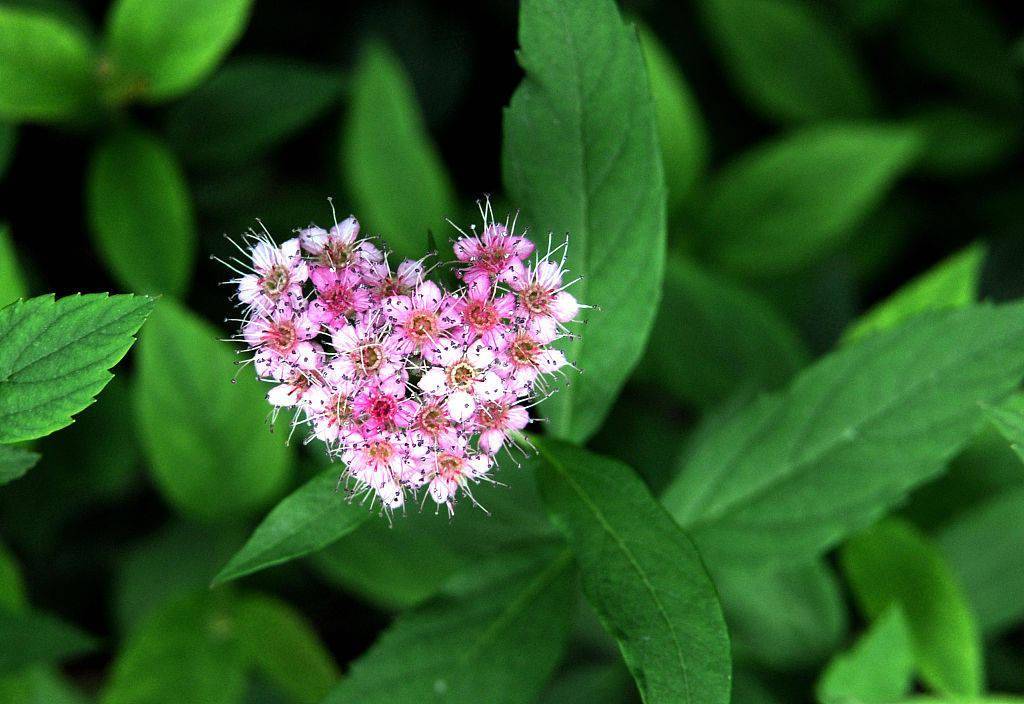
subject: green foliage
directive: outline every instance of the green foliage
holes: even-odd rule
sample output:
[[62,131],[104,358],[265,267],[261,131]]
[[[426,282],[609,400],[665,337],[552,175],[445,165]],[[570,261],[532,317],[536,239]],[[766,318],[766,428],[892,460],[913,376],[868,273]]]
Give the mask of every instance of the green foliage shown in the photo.
[[178,153],[191,163],[212,168],[254,161],[325,113],[338,98],[341,88],[341,77],[334,72],[300,62],[262,58],[245,58],[229,62],[195,90],[173,106],[167,118],[168,139]]
[[25,297],[28,293],[28,289],[21,271],[10,235],[6,227],[0,226],[0,309],[19,298]]
[[156,483],[166,499],[180,510],[207,520],[246,513],[266,505],[286,486],[292,463],[283,422],[277,435],[267,423],[264,402],[265,387],[247,373],[236,374],[230,348],[217,340],[222,334],[171,300],[164,299],[144,332],[139,350],[136,407],[139,432]]
[[16,146],[18,133],[15,125],[0,122],[0,179],[1,181],[13,156]]
[[488,701],[497,704],[527,703],[533,701],[559,660],[568,634],[568,618],[572,609],[571,573],[566,553],[551,559],[549,551],[542,551],[521,572],[510,574],[501,565],[508,562],[508,556],[497,557],[491,563],[476,566],[475,573],[497,572],[493,581],[486,580],[461,594],[445,596],[400,617],[362,658],[356,661],[339,686],[324,700],[324,704],[350,702],[400,704],[439,701],[455,703]]
[[370,509],[354,501],[339,490],[341,468],[330,466],[278,504],[263,521],[249,539],[216,576],[215,583],[221,583],[319,550],[359,527],[370,515]]
[[28,121],[39,122],[60,121],[82,116],[91,107],[96,71],[95,53],[88,38],[76,28],[51,15],[35,10],[0,6],[0,119],[12,122]]
[[982,658],[980,637],[963,592],[937,546],[906,523],[890,518],[850,540],[840,552],[843,569],[860,606],[869,618],[877,619],[893,604],[898,605],[905,616],[911,635],[917,668],[923,681],[940,694],[967,697],[980,695],[983,687]]
[[148,0],[115,0],[108,19],[106,42],[112,74],[107,99],[116,103],[138,98],[151,102],[163,101],[177,96],[193,87],[211,71],[241,35],[247,21],[252,0],[177,0],[173,2],[152,2]]
[[912,488],[940,472],[951,457],[972,437],[979,421],[979,403],[1001,400],[1018,384],[1024,370],[1024,306],[1010,305],[1001,307],[982,306],[916,317],[902,326],[878,333],[829,355],[800,374],[785,392],[753,402],[726,420],[708,425],[695,441],[677,479],[666,492],[664,502],[677,521],[692,534],[705,556],[713,562],[755,560],[760,563],[807,558],[832,546],[846,536],[878,519]]
[[920,134],[911,128],[871,124],[837,124],[809,127],[748,151],[720,171],[710,185],[703,212],[704,245],[710,256],[731,270],[750,275],[763,275],[797,269],[840,245],[856,225],[877,205],[899,176],[912,166],[921,146]]
[[701,0],[700,5],[710,34],[718,46],[722,61],[739,89],[753,106],[767,116],[780,121],[803,121],[867,116],[872,110],[874,101],[867,81],[851,48],[849,40],[816,16],[813,6],[800,0]]
[[1000,434],[1009,442],[1012,449],[1024,460],[1024,395],[1019,394],[1007,399],[1001,406],[989,406],[985,408],[987,417]]
[[400,257],[418,258],[425,254],[428,230],[449,235],[449,227],[444,218],[456,216],[453,188],[444,166],[428,134],[410,82],[397,58],[383,44],[374,42],[365,47],[353,77],[348,115],[344,126],[340,159],[342,172],[363,226],[369,232],[381,235]]
[[38,462],[40,454],[18,447],[0,445],[0,486],[21,477]]
[[896,701],[909,693],[914,671],[914,656],[910,630],[899,606],[893,606],[879,616],[869,629],[848,652],[837,655],[826,669],[817,685],[817,694],[820,704],[839,704],[854,701],[864,704],[885,704]]
[[20,670],[30,665],[56,663],[93,650],[97,644],[94,638],[50,614],[29,611],[22,612],[0,609],[0,637],[5,645],[0,651],[0,674],[6,674]]
[[638,370],[638,378],[662,385],[679,399],[701,408],[709,408],[736,394],[749,393],[780,387],[808,362],[808,354],[798,335],[773,307],[753,293],[673,253],[667,260],[662,300],[644,359]]
[[70,424],[73,416],[90,404],[112,377],[108,370],[122,358],[134,342],[134,336],[152,309],[154,301],[145,296],[91,294],[70,296],[55,300],[53,296],[42,296],[17,302],[0,310],[0,338],[5,342],[0,348],[0,443],[12,443],[45,436]]
[[537,476],[541,494],[557,526],[565,533],[582,572],[584,591],[608,631],[614,636],[646,702],[700,702],[709,704],[729,701],[730,664],[728,635],[715,591],[694,546],[628,467],[561,442],[545,441],[539,445],[542,460]]
[[141,132],[123,130],[115,133],[101,143],[94,154],[87,179],[87,191],[91,229],[98,249],[111,271],[127,287],[139,293],[164,293],[178,295],[185,293],[190,279],[196,243],[193,215],[186,182],[175,158],[161,142]]
[[574,277],[584,277],[572,291],[581,302],[599,307],[580,336],[567,344],[569,355],[586,373],[544,405],[554,436],[580,442],[594,434],[640,355],[653,321],[664,261],[665,224],[665,188],[649,84],[635,31],[623,23],[612,0],[527,0],[522,6],[519,31],[520,51],[518,59],[526,74],[504,115],[503,168],[504,184],[522,212],[520,222],[530,227],[543,243],[543,233],[553,232],[557,242],[570,232],[568,265]]

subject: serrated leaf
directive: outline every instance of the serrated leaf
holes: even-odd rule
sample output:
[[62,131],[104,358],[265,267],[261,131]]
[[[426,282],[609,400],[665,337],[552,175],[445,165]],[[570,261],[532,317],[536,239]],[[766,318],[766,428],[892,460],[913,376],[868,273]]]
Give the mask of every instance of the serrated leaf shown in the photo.
[[804,121],[865,116],[872,111],[873,101],[869,85],[847,38],[819,18],[811,5],[795,0],[703,0],[699,4],[709,32],[734,83],[751,105],[768,117],[782,121]]
[[291,457],[283,421],[276,435],[267,423],[266,389],[248,369],[237,370],[230,344],[218,340],[223,334],[171,300],[164,299],[139,343],[136,412],[141,441],[150,461],[154,480],[165,497],[180,510],[207,519],[244,514],[267,504],[285,487],[291,471]]
[[337,666],[309,624],[287,603],[267,596],[253,595],[240,600],[236,612],[237,637],[242,653],[269,682],[275,685],[296,704],[318,704],[339,678]]
[[756,662],[775,670],[802,669],[822,662],[839,646],[846,634],[848,626],[845,606],[838,581],[830,567],[820,560],[768,569],[709,564],[708,568],[718,592],[728,626],[734,654],[739,659]]
[[154,299],[129,295],[90,294],[69,296],[57,300],[51,295],[20,301],[0,310],[0,338],[5,342],[0,348],[0,443],[12,443],[45,436],[70,424],[74,415],[89,405],[113,376],[108,370],[122,358],[134,342],[134,336],[153,308]]
[[883,613],[849,651],[837,655],[828,665],[816,687],[818,701],[822,704],[846,704],[850,702],[865,704],[887,704],[906,696],[910,691],[914,669],[914,658],[910,630],[899,606],[893,606]]
[[639,36],[650,84],[665,178],[669,212],[674,211],[685,201],[698,179],[702,177],[707,165],[709,148],[707,130],[694,95],[671,55],[650,30],[641,26]]
[[646,354],[637,371],[637,377],[672,393],[680,400],[702,408],[711,407],[739,393],[749,394],[780,387],[810,359],[807,350],[789,323],[765,300],[724,278],[703,270],[693,263],[677,255],[669,255],[666,265],[663,296]]
[[424,246],[427,230],[447,231],[446,217],[455,216],[454,190],[449,177],[423,122],[423,118],[410,81],[398,60],[384,44],[373,42],[365,47],[353,76],[349,109],[343,130],[341,168],[360,220],[368,231],[379,235],[401,257],[419,258],[426,253]]
[[27,296],[28,290],[22,274],[10,233],[8,228],[0,225],[0,309],[18,299]]
[[352,501],[338,488],[343,467],[338,466],[326,469],[283,500],[266,516],[248,540],[215,577],[214,584],[222,583],[320,550],[360,526],[371,515],[368,507]]
[[537,475],[540,492],[555,524],[564,532],[581,569],[584,591],[609,633],[613,634],[647,704],[662,702],[714,704],[728,702],[731,672],[728,634],[715,591],[696,549],[630,468],[615,461],[557,441],[537,439],[541,462]]
[[22,476],[38,462],[40,454],[18,447],[12,447],[0,444],[0,485],[8,483]]
[[421,704],[426,702],[524,704],[534,701],[560,658],[568,633],[569,618],[574,603],[568,555],[563,553],[554,559],[533,560],[533,567],[511,575],[505,567],[507,555],[474,566],[474,572],[495,573],[495,579],[452,597],[444,597],[399,617],[366,654],[353,664],[348,674],[325,700],[324,704],[359,702],[363,704]]
[[10,611],[0,608],[0,642],[4,643],[0,651],[0,674],[12,673],[32,665],[55,663],[92,651],[98,644],[93,637],[56,617],[46,613],[29,611]]
[[646,71],[635,30],[623,22],[612,0],[527,0],[521,4],[518,59],[526,74],[505,113],[502,161],[504,182],[514,205],[522,209],[519,222],[530,227],[540,242],[551,231],[559,242],[567,232],[570,239],[567,262],[573,277],[583,276],[571,291],[583,303],[600,307],[567,346],[568,357],[586,372],[545,403],[544,414],[552,420],[549,429],[556,437],[579,442],[591,436],[598,428],[643,351],[653,321],[661,285],[665,245],[665,189],[653,107]]
[[879,518],[914,487],[942,471],[948,462],[974,435],[980,422],[980,403],[1002,400],[1024,376],[1024,304],[1000,306],[980,305],[956,311],[923,315],[834,352],[808,368],[782,393],[760,399],[725,420],[700,430],[678,476],[664,496],[664,503],[710,561],[768,564],[810,558]]
[[109,100],[117,103],[141,97],[149,102],[158,102],[177,96],[195,85],[211,71],[241,35],[247,21],[252,0],[180,0],[170,3],[141,0],[117,0],[111,8],[107,23],[106,43],[114,73],[113,86]]
[[11,122],[28,121],[48,122],[64,120],[85,114],[94,100],[96,68],[94,52],[87,37],[75,27],[39,10],[0,7],[0,118]]
[[333,71],[296,61],[259,57],[249,57],[228,62],[208,80],[171,108],[167,120],[167,137],[169,142],[187,162],[209,167],[254,161],[325,113],[338,98],[342,87],[340,75]]
[[999,633],[1024,620],[1024,490],[1024,486],[1008,489],[970,507],[937,534],[936,540],[963,587],[980,628],[986,635]]
[[875,332],[893,327],[916,315],[927,311],[966,307],[977,300],[983,264],[987,251],[984,245],[977,243],[948,258],[901,288],[895,293],[861,316],[844,334],[844,341],[849,342]]
[[920,134],[911,128],[872,124],[834,124],[804,128],[752,149],[724,167],[710,183],[703,214],[704,245],[709,255],[731,270],[748,275],[765,275],[793,270],[807,264],[840,245],[858,223],[869,214],[898,178],[912,166],[922,144]]
[[196,237],[187,183],[174,155],[158,140],[141,132],[121,129],[101,143],[93,155],[87,178],[88,214],[93,241],[108,268],[125,287],[140,293],[162,293],[182,295],[187,289],[195,253]]
[[983,689],[981,638],[961,588],[937,547],[908,523],[894,519],[889,519],[850,540],[842,549],[840,559],[846,577],[861,608],[869,618],[876,619],[893,604],[898,605],[904,613],[911,635],[916,664],[922,680],[939,693],[950,696],[972,697],[980,695]]

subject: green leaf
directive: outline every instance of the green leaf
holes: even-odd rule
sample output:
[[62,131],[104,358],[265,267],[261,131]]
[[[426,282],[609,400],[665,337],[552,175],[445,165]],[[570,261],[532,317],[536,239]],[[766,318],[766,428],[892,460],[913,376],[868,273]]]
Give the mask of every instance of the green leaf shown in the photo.
[[13,157],[16,146],[18,133],[16,127],[12,124],[8,124],[4,122],[0,122],[0,179],[2,179]]
[[0,610],[18,613],[25,611],[28,605],[24,583],[19,566],[11,554],[4,545],[0,542]]
[[325,113],[338,98],[341,90],[341,79],[335,72],[297,61],[258,57],[250,57],[229,62],[193,92],[172,107],[167,120],[167,136],[170,143],[188,162],[211,167],[257,160],[269,150],[298,132]]
[[249,369],[236,370],[230,345],[217,340],[222,334],[177,304],[165,298],[146,330],[139,348],[136,411],[142,443],[148,455],[156,484],[167,499],[180,510],[208,520],[247,513],[266,505],[285,487],[291,472],[291,454],[286,444],[286,423],[279,423],[280,434],[274,434],[267,422],[266,387],[257,381]]
[[196,248],[196,236],[187,184],[174,155],[159,141],[141,132],[122,130],[114,134],[99,145],[93,156],[87,177],[87,194],[90,226],[96,247],[110,270],[123,285],[137,292],[182,295],[187,289]]
[[563,553],[554,559],[534,559],[532,567],[513,575],[503,568],[507,554],[471,568],[475,572],[497,572],[494,580],[454,596],[441,598],[399,617],[364,656],[353,663],[350,672],[325,700],[323,704],[358,702],[365,704],[421,704],[426,702],[524,704],[534,701],[559,660],[568,635],[569,617],[574,606],[568,555]]
[[293,701],[299,704],[318,704],[339,678],[337,667],[311,627],[297,612],[284,602],[267,596],[255,595],[244,599],[237,605],[236,618],[237,636],[244,657],[248,658],[271,684],[275,685]]
[[574,277],[584,276],[571,290],[581,302],[602,308],[589,316],[588,325],[566,345],[568,356],[585,372],[544,405],[544,414],[552,420],[549,429],[556,437],[582,442],[597,430],[641,354],[653,323],[662,277],[666,236],[665,187],[649,83],[635,30],[623,22],[612,0],[527,0],[521,4],[518,59],[526,74],[504,115],[503,180],[514,204],[523,209],[519,221],[530,226],[541,241],[551,231],[559,242],[567,232],[570,238],[567,263]]
[[108,370],[122,358],[134,342],[134,335],[150,313],[154,302],[152,298],[127,295],[88,294],[68,296],[57,300],[51,295],[20,301],[0,310],[0,338],[5,342],[0,348],[0,443],[12,443],[42,437],[70,424],[74,415],[89,405],[112,377]]
[[342,171],[359,219],[367,231],[377,234],[401,257],[419,258],[426,253],[425,244],[428,229],[446,232],[445,218],[455,216],[454,189],[436,148],[428,133],[410,81],[398,60],[384,44],[372,42],[365,47],[353,74],[349,110],[344,125],[340,158]]
[[0,225],[0,309],[16,300],[28,296],[28,289],[21,271],[16,252],[8,228]]
[[709,148],[707,130],[694,95],[671,55],[652,32],[641,26],[639,33],[641,46],[648,74],[664,171],[669,212],[676,210],[690,193],[694,185],[703,175],[707,165]]
[[83,114],[91,105],[95,88],[96,69],[94,52],[87,37],[71,25],[41,11],[0,6],[0,118],[12,122],[26,121],[47,122],[66,120]]
[[713,704],[729,702],[730,662],[728,634],[714,588],[692,543],[661,507],[640,479],[627,466],[561,442],[537,439],[542,462],[537,475],[540,492],[555,524],[565,533],[582,572],[584,592],[608,631],[614,636],[646,703],[664,702]]
[[752,106],[768,117],[781,121],[806,121],[865,116],[872,111],[873,101],[867,80],[847,38],[819,19],[808,5],[797,0],[703,0],[700,5],[706,25],[724,63],[738,89]]
[[806,364],[809,356],[803,344],[788,322],[763,299],[724,278],[703,270],[688,260],[673,254],[667,259],[662,300],[644,359],[636,376],[672,393],[680,400],[702,408],[711,407],[739,393],[749,393],[776,388],[787,381]]
[[147,617],[121,647],[100,700],[103,704],[240,704],[245,690],[245,663],[236,641],[237,622],[230,593],[202,591],[170,601]]
[[858,222],[868,215],[903,173],[911,167],[922,143],[918,132],[910,128],[871,124],[838,124],[805,128],[749,151],[722,169],[710,185],[704,212],[705,243],[710,255],[731,270],[750,275],[779,273],[801,267],[841,244]]
[[810,562],[766,570],[746,567],[708,565],[709,570],[719,595],[727,623],[734,653],[738,659],[751,660],[775,670],[800,669],[822,662],[839,646],[846,634],[848,625],[845,607],[838,582],[832,570],[821,559]]
[[148,0],[116,0],[108,15],[106,43],[114,71],[110,99],[117,102],[139,97],[151,102],[167,100],[187,91],[211,72],[242,34],[247,21],[252,0],[179,0],[175,2],[152,2]]
[[923,681],[941,694],[952,696],[978,696],[983,688],[981,640],[964,595],[951,570],[937,547],[908,523],[890,519],[849,540],[840,553],[843,570],[861,608],[869,618],[876,619],[893,604],[898,604],[906,617],[911,634],[917,667]]
[[1020,458],[1024,461],[1024,395],[1015,395],[998,406],[986,406],[985,411],[988,418],[997,431],[1009,442],[1011,447]]
[[0,444],[0,486],[21,477],[38,462],[40,454],[18,447],[12,447]]
[[917,165],[920,171],[934,176],[966,176],[978,174],[994,167],[1013,155],[1020,143],[1020,130],[1019,118],[990,115],[978,110],[973,110],[954,105],[927,108],[911,118],[911,123],[923,133],[926,139],[926,146]]
[[585,664],[579,665],[556,677],[540,698],[539,704],[621,704],[625,701],[626,693],[632,689],[632,683],[628,672],[619,661],[610,663]]
[[1024,371],[1024,304],[997,306],[980,305],[961,310],[923,315],[834,352],[802,372],[785,392],[760,399],[726,419],[706,425],[698,434],[676,480],[665,493],[664,502],[677,521],[690,532],[708,561],[765,564],[810,558],[878,519],[913,487],[940,473],[954,454],[974,436],[980,422],[980,403],[1001,400],[1018,384]]
[[1017,487],[972,506],[937,535],[938,544],[963,587],[980,628],[985,634],[996,634],[1024,620],[1024,551],[1020,550],[1024,542],[1024,487]]
[[319,474],[279,503],[263,520],[246,543],[231,559],[215,577],[214,584],[219,584],[317,551],[336,541],[362,524],[370,515],[370,508],[352,500],[338,489],[343,467],[333,465]]
[[887,704],[906,696],[910,692],[914,669],[914,657],[910,631],[902,611],[898,606],[893,606],[883,613],[849,651],[838,655],[831,661],[819,681],[816,690],[820,704],[844,704],[851,702],[866,704]]
[[10,611],[0,608],[0,640],[5,645],[0,650],[0,673],[11,673],[32,665],[46,663],[57,663],[92,651],[97,643],[93,637],[51,615],[39,612],[21,611]]

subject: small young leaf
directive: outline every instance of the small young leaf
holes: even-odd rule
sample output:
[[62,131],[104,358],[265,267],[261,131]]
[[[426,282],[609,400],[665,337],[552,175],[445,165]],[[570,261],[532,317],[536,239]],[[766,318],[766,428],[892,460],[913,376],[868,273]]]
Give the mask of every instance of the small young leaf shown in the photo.
[[887,704],[906,696],[910,691],[914,669],[914,657],[910,631],[902,611],[898,606],[893,606],[883,613],[848,652],[837,655],[829,664],[819,681],[816,690],[820,704],[846,704],[853,701],[863,704]]
[[493,581],[450,597],[444,597],[399,617],[364,656],[354,663],[349,673],[322,704],[417,704],[440,701],[452,704],[527,704],[534,701],[559,660],[568,635],[569,618],[573,609],[573,590],[568,555],[563,553],[554,559],[534,559],[534,567],[510,575],[506,569],[507,555],[473,566],[474,574],[496,573]]
[[76,28],[46,13],[36,10],[0,6],[0,118],[11,122],[28,121],[50,122],[64,120],[81,115],[91,106],[95,89],[96,69],[94,51],[88,39]]
[[[140,434],[157,486],[171,503],[183,511],[208,519],[244,514],[263,506],[283,489],[290,475],[291,457],[285,432],[275,435],[266,420],[265,386],[256,381],[249,369],[236,370],[230,345],[217,339],[221,333],[169,299],[164,299],[139,343],[136,409]],[[237,373],[237,384],[231,381]]]
[[568,263],[572,277],[583,277],[571,291],[583,303],[600,307],[567,345],[568,357],[586,372],[545,403],[544,412],[551,420],[549,429],[556,437],[583,442],[597,430],[642,352],[654,319],[663,271],[666,235],[665,186],[649,83],[635,30],[623,22],[613,0],[525,0],[521,5],[518,59],[526,74],[505,113],[502,163],[504,183],[515,205],[523,209],[518,222],[532,227],[539,243],[552,231],[557,242],[569,234]]
[[154,299],[129,295],[90,294],[69,296],[57,300],[51,295],[20,301],[0,310],[0,338],[5,342],[0,348],[0,443],[11,443],[42,437],[70,424],[74,415],[89,405],[113,376],[108,370],[122,358],[134,342],[134,335],[152,310]]
[[910,128],[870,124],[840,124],[805,128],[750,151],[722,169],[710,185],[703,220],[705,243],[710,255],[730,269],[749,275],[765,275],[800,268],[838,245],[890,189],[897,178],[911,167],[922,143],[918,132]]
[[27,296],[28,290],[17,259],[16,252],[8,228],[0,225],[0,309],[18,299]]
[[983,688],[981,639],[962,590],[937,547],[909,524],[895,519],[889,519],[850,540],[841,551],[841,564],[859,605],[869,618],[876,619],[893,604],[899,605],[906,617],[912,640],[916,663],[922,679],[940,694],[967,697],[978,696]]
[[651,31],[641,26],[639,34],[650,85],[665,177],[669,213],[677,209],[690,193],[697,180],[703,175],[707,164],[709,148],[707,130],[695,98],[673,58]]
[[353,76],[349,111],[345,122],[342,142],[341,167],[360,219],[367,231],[381,235],[400,257],[418,258],[426,253],[424,246],[427,230],[447,232],[445,218],[455,216],[454,190],[449,177],[425,126],[411,83],[398,60],[384,44],[372,43],[365,47]]
[[769,117],[782,121],[806,121],[836,118],[862,117],[871,112],[873,102],[869,86],[847,39],[816,17],[810,6],[797,0],[702,0],[701,6],[706,24],[726,66],[738,88],[754,107]]
[[1018,394],[1008,399],[1002,404],[998,406],[986,406],[985,411],[989,420],[999,433],[1009,442],[1012,449],[1024,461],[1024,395]]
[[254,595],[242,599],[236,609],[237,638],[243,654],[270,683],[275,685],[296,704],[319,704],[339,678],[337,666],[313,630],[303,617],[285,602],[266,596]]
[[213,583],[218,584],[309,554],[324,548],[355,529],[370,516],[370,508],[351,501],[338,488],[343,467],[338,466],[326,469],[279,503],[265,518],[242,548],[231,559],[215,578]]
[[790,379],[810,358],[795,330],[767,302],[724,278],[705,271],[679,255],[668,255],[662,300],[644,359],[637,371],[637,377],[672,392],[679,400],[704,408],[711,407],[739,393],[751,393],[776,388]]
[[21,477],[38,462],[40,454],[18,447],[12,447],[0,444],[0,486]]
[[729,702],[730,660],[728,635],[715,590],[692,543],[671,519],[632,470],[622,464],[554,440],[537,440],[542,461],[537,475],[540,492],[555,524],[565,533],[582,572],[584,592],[609,632],[614,636],[647,704],[662,702],[712,704]]
[[963,586],[980,629],[986,634],[996,634],[1024,620],[1024,522],[1024,487],[1010,489],[972,506],[937,535],[938,544]]
[[87,178],[88,207],[91,231],[98,250],[108,267],[121,283],[135,292],[181,295],[186,291],[194,259],[196,236],[187,185],[176,159],[161,142],[140,132],[121,130],[102,142],[94,154]]
[[871,333],[893,327],[916,315],[927,311],[966,307],[977,300],[982,268],[986,253],[986,246],[976,243],[945,260],[924,274],[904,286],[898,291],[863,315],[845,332],[844,341],[848,342],[859,339]]
[[778,561],[807,559],[878,519],[912,488],[941,472],[953,455],[975,435],[981,416],[980,403],[1002,400],[1024,376],[1024,304],[1000,306],[979,305],[961,310],[921,315],[896,328],[880,332],[825,357],[799,375],[785,392],[757,400],[724,421],[712,423],[699,432],[677,478],[666,492],[663,501],[678,522],[690,531],[708,561],[768,564]]
[[0,651],[0,674],[15,672],[31,665],[46,663],[57,663],[91,651],[98,645],[93,637],[51,615],[38,612],[19,612],[0,609],[0,642],[4,643]]
[[252,0],[179,0],[169,3],[146,0],[116,0],[108,17],[106,42],[114,72],[114,93],[110,98],[117,101],[140,97],[151,102],[163,101],[181,94],[195,85],[211,71],[244,31]]
[[338,98],[341,88],[340,76],[332,71],[295,61],[252,57],[231,61],[171,109],[167,123],[167,135],[170,143],[187,162],[211,167],[254,161],[322,115]]

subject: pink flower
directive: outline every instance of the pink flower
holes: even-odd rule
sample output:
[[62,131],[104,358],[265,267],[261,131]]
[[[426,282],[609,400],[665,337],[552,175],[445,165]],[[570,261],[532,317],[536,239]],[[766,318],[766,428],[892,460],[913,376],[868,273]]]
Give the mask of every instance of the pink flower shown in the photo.
[[375,434],[364,437],[356,437],[349,448],[341,455],[351,475],[374,490],[384,505],[390,509],[399,508],[404,504],[404,494],[401,484],[402,478],[408,468],[401,444],[396,437],[386,434]]
[[511,318],[515,308],[515,298],[509,293],[494,298],[492,287],[482,279],[476,279],[467,289],[463,297],[458,299],[455,308],[460,317],[464,330],[463,337],[468,343],[480,338],[486,345],[496,348],[501,346],[510,329],[509,325],[506,321]]
[[278,305],[270,313],[254,315],[243,327],[243,338],[256,353],[254,359],[258,375],[262,377],[279,379],[292,372],[294,368],[305,370],[317,369],[323,362],[323,351],[319,344],[311,341],[318,333],[318,326],[309,319],[304,310],[297,310],[288,305]]
[[373,378],[397,380],[403,388],[408,376],[400,343],[371,319],[353,324],[347,324],[332,333],[332,343],[336,356],[329,364],[330,372],[339,374],[349,379],[358,380]]
[[578,314],[580,306],[572,295],[563,290],[563,266],[547,260],[542,260],[533,267],[526,269],[525,276],[510,283],[511,288],[516,292],[517,312],[523,318],[549,317],[562,324],[573,321]]
[[367,240],[357,240],[360,228],[359,223],[353,215],[334,226],[328,231],[315,225],[301,230],[298,238],[303,250],[313,255],[317,264],[322,267],[332,269],[344,269],[381,261],[382,257],[380,250]]
[[409,296],[420,283],[423,275],[423,266],[421,260],[402,260],[396,272],[392,273],[386,261],[370,263],[363,268],[363,283],[370,288],[370,299],[373,304],[379,305],[387,298],[394,296]]
[[461,278],[469,285],[481,280],[488,283],[496,281],[510,282],[523,277],[523,260],[533,252],[534,245],[524,237],[509,234],[507,226],[497,223],[492,223],[486,226],[482,236],[463,237],[457,240],[454,246],[454,251],[458,260],[468,264],[461,272]]
[[366,288],[361,286],[361,277],[351,269],[340,270],[314,266],[310,275],[318,295],[309,303],[309,318],[317,323],[325,325],[330,329],[335,329],[345,324],[348,318],[354,317],[358,313],[365,311],[370,307],[370,293]]
[[245,306],[264,311],[270,311],[281,301],[302,298],[302,285],[307,279],[309,274],[307,265],[301,258],[298,240],[294,238],[284,242],[279,248],[267,239],[257,239],[251,250],[251,265],[252,273],[244,275],[238,280],[238,298]]
[[455,311],[455,301],[444,295],[436,284],[431,281],[425,281],[418,286],[411,296],[393,296],[383,300],[383,310],[387,318],[394,327],[394,337],[400,343],[402,351],[407,354],[420,354],[429,361],[435,360],[437,347],[446,333],[458,323],[458,317]]
[[494,367],[498,374],[506,380],[506,387],[518,395],[526,395],[537,380],[539,375],[553,373],[568,364],[563,351],[547,347],[558,335],[555,322],[550,318],[534,318],[524,327],[515,332],[499,355]]
[[465,490],[469,481],[476,481],[487,474],[491,466],[491,459],[486,455],[467,453],[465,443],[445,444],[441,449],[428,455],[423,461],[426,466],[425,470],[429,483],[429,493],[437,504],[447,506],[450,514],[453,510],[452,501],[459,489]]
[[497,400],[493,401],[485,401],[478,405],[474,416],[474,420],[480,433],[478,443],[481,450],[488,455],[495,455],[504,444],[510,432],[523,430],[530,421],[529,414],[525,408],[517,403],[517,397],[513,394],[508,394]]
[[452,340],[445,340],[437,347],[437,361],[440,366],[434,366],[428,369],[419,380],[418,386],[426,394],[445,398],[449,415],[457,422],[466,421],[474,412],[478,400],[496,400],[505,393],[501,377],[490,368],[495,361],[495,352],[480,340],[466,347]]
[[356,421],[356,414],[351,400],[353,385],[343,382],[339,384],[330,384],[323,386],[313,386],[304,393],[302,404],[314,429],[314,436],[329,445],[346,441],[357,435],[358,427]]
[[404,386],[397,385],[390,379],[375,379],[365,383],[355,395],[352,404],[362,428],[372,433],[391,431],[401,428],[407,428],[411,425],[419,406],[415,400],[404,398],[405,392]]

